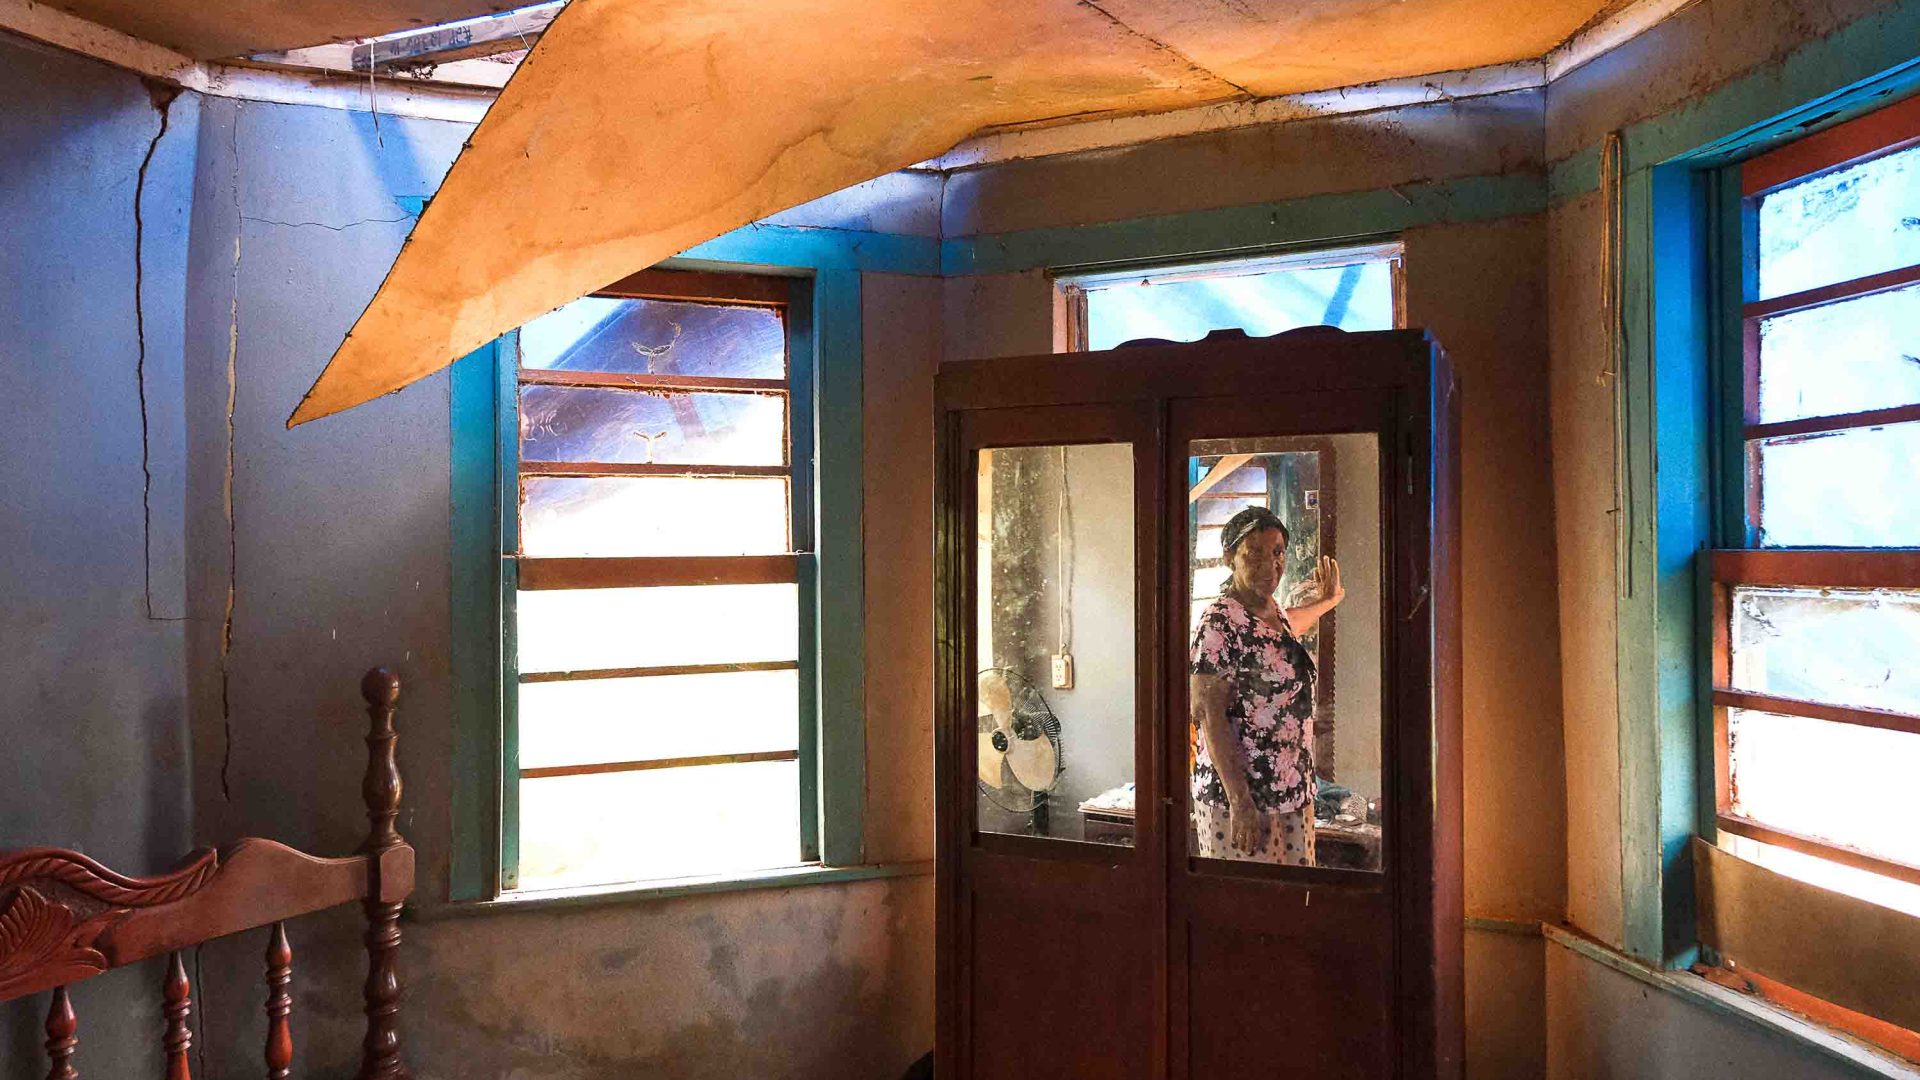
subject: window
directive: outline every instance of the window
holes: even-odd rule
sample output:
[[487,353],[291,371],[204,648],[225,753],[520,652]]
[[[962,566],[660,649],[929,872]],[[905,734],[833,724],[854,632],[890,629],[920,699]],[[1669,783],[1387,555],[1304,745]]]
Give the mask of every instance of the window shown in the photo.
[[1743,409],[1733,424],[1746,499],[1744,520],[1723,531],[1744,546],[1712,555],[1716,817],[1722,846],[1787,875],[1920,914],[1920,716],[1920,393],[1920,98],[1783,147],[1744,164]]
[[1256,338],[1322,323],[1354,331],[1393,329],[1400,324],[1401,246],[1395,243],[1167,267],[1076,273],[1060,277],[1060,294],[1069,349],[1105,350],[1138,338],[1193,342],[1218,329],[1239,329]]
[[788,284],[781,279],[652,270],[530,322],[506,341],[512,387],[503,395],[503,499],[505,678],[502,886],[526,890],[719,876],[817,861],[815,786],[804,781],[812,763],[808,567],[811,416],[788,330]]

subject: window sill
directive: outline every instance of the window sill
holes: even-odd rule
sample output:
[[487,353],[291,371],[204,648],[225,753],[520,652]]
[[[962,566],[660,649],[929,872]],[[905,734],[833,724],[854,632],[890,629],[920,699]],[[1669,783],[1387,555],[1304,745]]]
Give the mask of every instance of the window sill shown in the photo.
[[1570,929],[1546,923],[1541,929],[1547,940],[1641,982],[1748,1023],[1778,1037],[1787,1038],[1819,1054],[1887,1080],[1920,1080],[1920,1067],[1756,997],[1718,985],[1690,972],[1658,970]]
[[419,913],[425,919],[516,911],[600,906],[696,895],[824,884],[838,884],[932,874],[932,861],[837,867],[806,865],[720,876],[673,880],[653,883],[625,883],[543,890],[516,890],[488,900],[450,902]]

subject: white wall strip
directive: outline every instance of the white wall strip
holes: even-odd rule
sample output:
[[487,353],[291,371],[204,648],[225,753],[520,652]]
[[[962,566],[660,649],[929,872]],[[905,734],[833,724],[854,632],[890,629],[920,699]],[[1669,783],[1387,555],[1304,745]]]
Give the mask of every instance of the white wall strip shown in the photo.
[[202,65],[204,85],[193,88],[213,96],[360,111],[376,111],[380,114],[477,124],[495,99],[497,91],[478,88],[443,86],[403,79],[357,77],[222,65]]
[[1858,1069],[1862,1075],[1892,1080],[1920,1080],[1920,1069],[1880,1048],[1832,1030],[1759,997],[1734,991],[1687,971],[1656,970],[1600,942],[1571,929],[1544,923],[1541,929],[1547,941],[1654,988],[1669,992],[1705,1007],[1752,1024],[1766,1034],[1785,1036],[1820,1054]]
[[1193,134],[1337,115],[1344,115],[1542,87],[1546,82],[1541,61],[1525,61],[1276,97],[1228,102],[1154,114],[1131,115],[1045,127],[992,132],[972,138],[921,167],[950,170],[1019,159],[1113,148]]
[[1701,0],[1639,0],[1579,30],[1540,59],[1390,80],[1330,90],[1197,107],[1158,114],[1129,116],[1049,127],[991,132],[972,138],[920,168],[951,170],[1025,158],[1116,148],[1161,139],[1240,127],[1357,113],[1541,87],[1621,45]]
[[213,96],[383,113],[390,115],[478,123],[495,97],[494,91],[389,79],[372,80],[293,71],[279,71],[200,62],[174,51],[30,0],[0,0],[0,30],[85,56],[151,78]]
[[1627,42],[1701,0],[1638,0],[1580,30],[1544,57],[1547,80],[1556,80],[1601,55]]

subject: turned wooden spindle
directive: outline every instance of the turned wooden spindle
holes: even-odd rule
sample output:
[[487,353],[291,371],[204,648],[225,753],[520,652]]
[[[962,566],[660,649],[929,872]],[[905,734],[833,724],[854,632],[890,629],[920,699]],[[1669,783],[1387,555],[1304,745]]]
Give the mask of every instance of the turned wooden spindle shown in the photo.
[[190,983],[179,951],[171,955],[169,971],[164,987],[164,1013],[167,1023],[164,1044],[166,1063],[166,1080],[191,1080],[188,1054],[192,1041],[189,1019],[191,1010]]
[[401,992],[395,963],[401,936],[398,924],[402,903],[381,900],[381,854],[404,844],[396,824],[403,787],[396,759],[396,735],[392,720],[400,688],[398,677],[385,668],[368,671],[361,684],[371,724],[367,738],[368,765],[362,791],[369,814],[370,833],[362,851],[373,859],[372,887],[365,905],[369,924],[365,940],[369,956],[369,969],[364,991],[367,1026],[358,1080],[405,1080],[409,1074],[401,1059],[398,1015]]
[[275,922],[265,956],[266,974],[269,989],[266,1004],[268,1027],[265,1049],[268,1080],[288,1080],[292,1056],[292,1041],[290,1032],[292,953],[283,922]]
[[78,1041],[76,1037],[77,1017],[71,1005],[67,989],[63,986],[55,989],[45,1027],[47,1038],[45,1045],[51,1064],[47,1080],[78,1080],[78,1073],[70,1062]]

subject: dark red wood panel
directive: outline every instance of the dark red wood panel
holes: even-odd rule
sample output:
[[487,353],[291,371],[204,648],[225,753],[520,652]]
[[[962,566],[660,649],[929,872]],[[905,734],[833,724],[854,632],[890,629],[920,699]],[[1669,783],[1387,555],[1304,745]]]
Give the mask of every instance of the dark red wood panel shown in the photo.
[[1070,893],[1044,901],[1012,891],[984,890],[973,894],[971,935],[974,944],[968,1000],[971,1020],[970,1077],[974,1080],[1028,1080],[1039,1077],[1096,1080],[1147,1080],[1150,1044],[1156,1024],[1149,1007],[1154,950],[1144,938],[1146,927],[1128,912],[1088,912]]
[[1198,1078],[1255,1077],[1358,1080],[1392,1075],[1389,1003],[1393,994],[1391,937],[1372,933],[1365,942],[1339,941],[1289,925],[1284,909],[1277,909],[1266,923],[1267,928],[1196,921],[1188,924],[1189,986],[1185,1007],[1189,1050],[1188,1075]]

